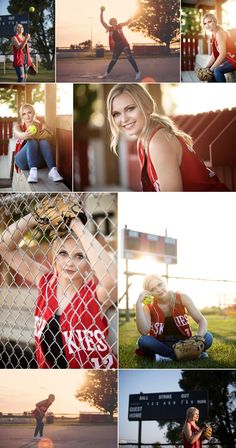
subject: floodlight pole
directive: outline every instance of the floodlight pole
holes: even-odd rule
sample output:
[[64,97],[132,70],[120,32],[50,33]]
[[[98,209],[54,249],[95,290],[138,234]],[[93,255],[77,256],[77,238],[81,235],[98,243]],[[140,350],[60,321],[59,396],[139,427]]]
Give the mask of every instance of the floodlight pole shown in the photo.
[[[165,278],[166,276],[166,282],[168,286],[169,273],[168,270],[168,263],[166,263],[166,274]],[[166,227],[165,232],[165,237],[169,236],[168,235],[168,232]]]
[[[129,322],[130,320],[129,302],[129,276],[126,274],[126,322]],[[126,273],[130,272],[128,270],[128,259],[126,256],[125,260],[126,266]]]

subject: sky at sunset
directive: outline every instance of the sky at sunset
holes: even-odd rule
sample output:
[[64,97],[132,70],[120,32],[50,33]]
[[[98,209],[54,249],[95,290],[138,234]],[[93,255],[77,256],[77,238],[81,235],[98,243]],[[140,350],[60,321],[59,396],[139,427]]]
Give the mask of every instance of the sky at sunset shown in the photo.
[[43,399],[47,398],[50,393],[54,394],[56,398],[50,409],[54,414],[65,414],[69,413],[76,414],[80,412],[97,411],[97,410],[84,403],[78,401],[75,397],[76,391],[84,381],[85,375],[82,370],[44,370],[40,369],[36,370],[11,370],[0,370],[0,399],[1,407],[0,412],[7,413],[21,413],[25,411],[30,411],[34,408],[35,404]]
[[[86,8],[84,0],[67,0],[65,5],[65,0],[57,0],[56,5],[57,28],[56,35],[57,47],[68,46],[91,39],[91,33],[93,44],[95,44],[99,42],[108,47],[108,35],[105,29],[100,22],[100,7],[105,5],[104,19],[107,24],[110,18],[114,17],[117,18],[118,22],[123,22],[127,20],[137,12],[137,4],[136,0],[121,0],[117,1],[111,0],[105,0],[100,2],[97,0],[86,0]],[[146,38],[140,33],[133,32],[126,26],[124,30],[125,35],[131,45],[134,43],[154,43],[150,38]]]

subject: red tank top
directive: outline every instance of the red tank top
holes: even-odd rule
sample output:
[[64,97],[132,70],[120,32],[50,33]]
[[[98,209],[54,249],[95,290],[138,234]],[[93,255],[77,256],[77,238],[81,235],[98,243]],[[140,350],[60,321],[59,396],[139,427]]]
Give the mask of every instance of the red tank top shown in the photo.
[[[193,149],[189,146],[186,143],[181,137],[177,137],[182,146],[182,159],[180,167],[181,177],[182,175],[183,191],[229,191],[227,187],[222,183],[220,181],[213,171],[206,167],[204,163],[200,160]],[[161,190],[158,178],[150,156],[149,147],[152,137],[164,126],[160,125],[152,131],[148,144],[148,150],[146,155],[142,142],[139,139],[137,147],[137,152],[141,167],[141,179],[143,191],[161,191]]]
[[[196,442],[192,443],[188,442],[185,437],[185,435],[183,432],[183,436],[184,448],[200,448],[202,447],[202,443],[200,439],[199,438]],[[199,428],[196,429],[192,424],[190,424],[192,433],[194,435],[197,431],[198,433]]]
[[[236,46],[234,42],[231,39],[229,35],[225,30],[224,32],[226,36],[226,50],[227,54],[226,55],[226,59],[232,63],[235,68],[236,68]],[[217,58],[219,55],[219,49],[217,40],[215,34],[213,34],[211,42],[212,47],[212,51],[215,58]]]
[[[102,318],[99,303],[96,296],[96,285],[92,280],[89,284],[85,284],[74,296],[71,301],[64,310],[60,318],[60,325],[65,357],[66,357],[69,368],[81,368],[90,369],[99,368],[104,369],[117,368],[117,361],[111,349],[107,343],[106,339],[108,332],[108,326],[106,318]],[[38,298],[35,313],[35,329],[36,357],[39,368],[50,368],[45,358],[41,342],[41,337],[44,329],[47,323],[53,316],[58,308],[58,303],[56,294],[57,282],[57,276],[50,272],[40,278]]]
[[[24,65],[25,54],[23,49],[19,48],[19,50],[14,44],[13,47],[13,66],[15,67]],[[28,68],[32,63],[30,55],[28,43],[25,47],[27,56],[27,64]],[[25,39],[21,39],[18,35],[13,36],[15,37],[19,44],[21,44],[24,40]]]
[[[188,321],[185,308],[182,303],[181,297],[180,293],[176,292],[176,300],[174,309],[172,310],[172,314],[175,323],[179,331],[187,338],[191,337],[192,333]],[[163,312],[159,306],[157,301],[155,300],[149,305],[147,305],[150,311],[151,317],[151,326],[150,335],[155,337],[158,339],[162,339],[164,330],[165,321],[165,317]]]
[[[129,46],[129,44],[126,38],[125,37],[122,28],[123,27],[119,24],[118,24],[115,31],[119,34],[121,42],[124,46]],[[115,40],[113,38],[113,33],[114,29],[111,27],[109,27],[109,42],[110,50],[113,51],[115,47]]]

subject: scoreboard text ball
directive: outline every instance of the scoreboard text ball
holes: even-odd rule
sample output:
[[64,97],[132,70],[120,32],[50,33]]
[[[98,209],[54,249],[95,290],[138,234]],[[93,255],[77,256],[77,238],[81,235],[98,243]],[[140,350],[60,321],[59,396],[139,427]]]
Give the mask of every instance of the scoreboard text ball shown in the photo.
[[22,24],[24,28],[24,33],[28,33],[29,31],[29,21],[28,14],[17,14],[15,15],[4,15],[0,16],[0,36],[3,37],[14,36],[15,34],[14,29],[15,25],[20,24]]
[[125,258],[133,259],[138,258],[141,256],[150,255],[155,256],[159,262],[162,262],[168,264],[177,264],[177,240],[166,236],[161,236],[137,231],[125,228],[122,232],[123,256]]
[[140,421],[144,420],[148,421],[155,420],[174,420],[185,419],[187,409],[192,406],[198,408],[200,413],[200,420],[204,419],[208,417],[208,391],[194,391],[186,392],[182,392],[170,392],[154,393],[130,395],[129,398],[129,404],[128,417],[129,421]]

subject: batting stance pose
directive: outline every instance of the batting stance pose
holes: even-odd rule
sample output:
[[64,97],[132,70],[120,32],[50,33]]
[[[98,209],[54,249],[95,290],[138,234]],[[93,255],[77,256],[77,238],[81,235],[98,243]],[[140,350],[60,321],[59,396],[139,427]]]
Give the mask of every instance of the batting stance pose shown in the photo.
[[[70,199],[70,194],[62,197],[44,198],[41,203],[37,204],[33,211],[12,224],[3,232],[0,247],[1,255],[11,267],[27,281],[38,286],[38,297],[35,312],[35,333],[36,357],[39,368],[115,368],[118,364],[106,340],[108,333],[108,324],[105,313],[116,300],[116,264],[107,252],[89,231],[85,225],[87,218],[78,201]],[[26,253],[21,249],[20,244],[24,234],[36,227],[47,228],[55,233],[51,251],[51,266],[39,263],[30,252]]]
[[[157,362],[176,360],[186,360],[209,357],[206,351],[212,344],[213,340],[211,333],[207,332],[207,323],[205,318],[196,307],[191,299],[185,294],[177,292],[168,291],[167,286],[163,278],[158,275],[149,275],[144,278],[143,288],[145,289],[139,295],[136,306],[136,322],[138,330],[142,335],[138,341],[139,349],[137,353],[151,356],[155,358]],[[197,336],[192,336],[192,332],[187,319],[187,312],[198,325]]]
[[34,435],[34,439],[39,439],[43,437],[43,432],[44,424],[43,420],[46,413],[48,409],[55,400],[55,395],[51,394],[50,394],[47,399],[41,401],[37,403],[35,408],[32,412],[32,414],[36,420],[36,425]]
[[199,427],[197,425],[199,418],[199,411],[196,407],[191,407],[187,409],[186,415],[186,419],[183,428],[183,434],[184,448],[202,448],[202,441],[206,439],[210,440],[212,433],[212,429],[209,425],[204,424]]
[[134,69],[136,73],[135,81],[139,81],[141,77],[136,61],[132,55],[130,47],[128,42],[123,33],[122,28],[130,23],[132,19],[127,20],[127,21],[122,23],[118,23],[116,18],[111,18],[109,21],[109,26],[104,20],[103,14],[106,7],[101,7],[100,20],[102,24],[109,34],[109,45],[112,52],[113,50],[112,59],[108,66],[107,70],[101,78],[105,79],[110,73],[112,69],[118,60],[123,51],[128,60]]

